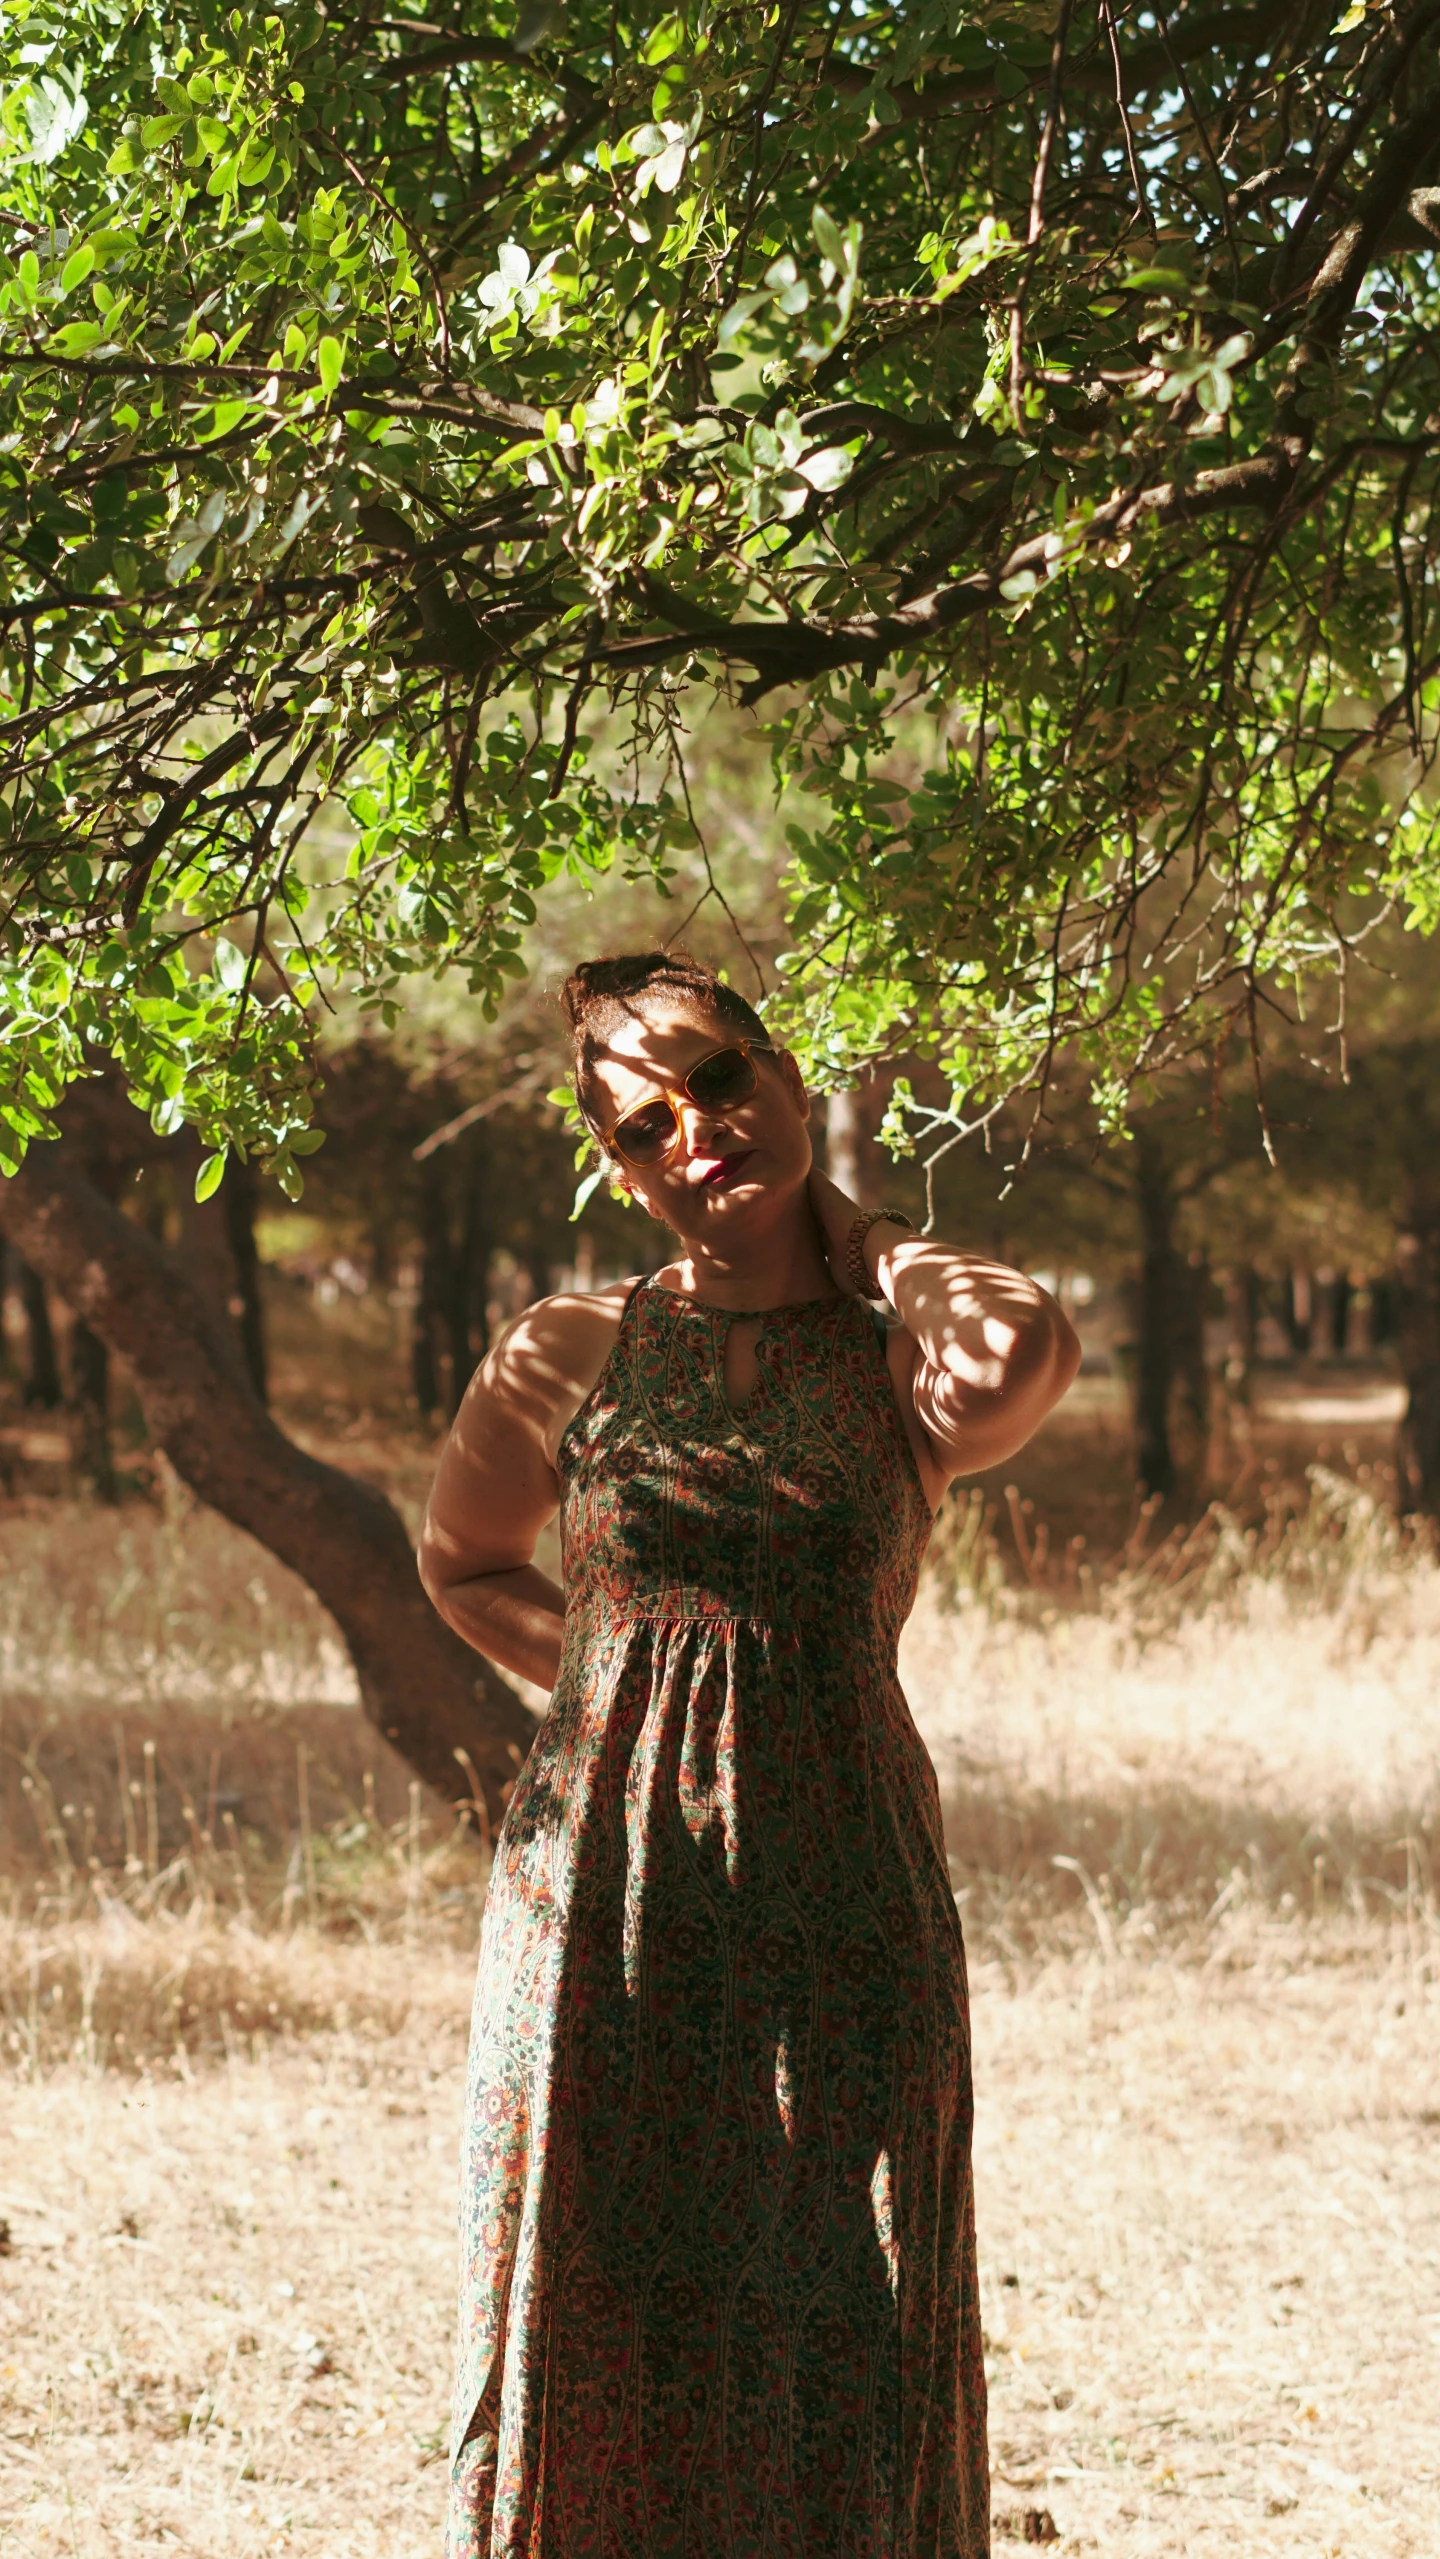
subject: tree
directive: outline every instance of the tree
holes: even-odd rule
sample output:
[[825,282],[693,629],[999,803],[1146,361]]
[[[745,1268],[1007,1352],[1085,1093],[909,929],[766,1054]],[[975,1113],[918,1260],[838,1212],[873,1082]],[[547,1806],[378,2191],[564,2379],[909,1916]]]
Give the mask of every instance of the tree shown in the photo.
[[522,967],[538,891],[564,870],[660,872],[691,837],[682,727],[732,682],[767,708],[775,758],[819,803],[793,827],[789,1020],[829,1082],[901,1053],[937,1056],[961,1127],[1077,1041],[1112,1119],[1134,1072],[1236,1026],[1257,1047],[1276,975],[1334,962],[1354,915],[1395,899],[1426,929],[1440,913],[1434,766],[1440,0],[1343,12],[1291,0],[1122,16],[1110,3],[921,0],[858,17],[825,0],[613,11],[594,0],[461,0],[441,21],[300,7],[266,18],[204,0],[139,15],[118,0],[19,0],[5,21],[0,457],[11,515],[0,563],[6,1038],[0,1106],[11,1164],[97,1048],[116,1054],[144,1108],[204,1130],[207,1184],[238,1148],[297,1188],[312,1129],[310,1006],[337,977],[392,1009],[417,968],[458,966],[490,1008]]
[[535,1723],[509,1686],[441,1623],[418,1587],[410,1539],[398,1514],[380,1491],[306,1454],[282,1433],[254,1391],[241,1338],[209,1295],[152,1236],[118,1210],[76,1160],[77,1148],[41,1144],[0,1192],[0,1221],[29,1266],[58,1289],[87,1333],[127,1357],[153,1438],[193,1490],[250,1533],[305,1580],[331,1613],[352,1656],[366,1715],[427,1782],[450,1800],[482,1803],[485,1820],[497,1821]]

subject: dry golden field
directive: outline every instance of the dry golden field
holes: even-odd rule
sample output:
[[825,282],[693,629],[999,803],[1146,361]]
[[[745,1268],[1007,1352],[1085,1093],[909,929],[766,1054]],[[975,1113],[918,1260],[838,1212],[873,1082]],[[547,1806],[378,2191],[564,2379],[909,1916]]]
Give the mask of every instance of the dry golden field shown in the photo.
[[[907,1681],[941,1775],[974,1975],[980,2232],[991,2371],[997,2534],[1138,2559],[1185,2553],[1428,2559],[1440,2548],[1440,1928],[1433,1871],[1440,1792],[1440,1566],[1363,1484],[1322,1474],[1301,1517],[1281,1503],[1090,1570],[1063,1561],[1006,1583],[978,1514],[946,1530],[944,1568],[907,1637]],[[171,1490],[163,1507],[18,1503],[0,1521],[0,2544],[6,2559],[150,2552],[400,2559],[438,2552],[449,2353],[454,2160],[481,1872],[477,1853],[363,1728],[326,1622],[281,1571]]]

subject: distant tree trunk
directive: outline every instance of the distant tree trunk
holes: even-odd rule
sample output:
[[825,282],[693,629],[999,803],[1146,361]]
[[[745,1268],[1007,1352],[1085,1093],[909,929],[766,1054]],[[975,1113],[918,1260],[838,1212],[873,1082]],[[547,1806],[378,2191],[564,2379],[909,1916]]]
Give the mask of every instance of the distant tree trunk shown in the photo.
[[1399,1429],[1397,1455],[1403,1497],[1408,1508],[1440,1513],[1440,1173],[1427,1167],[1411,1171],[1406,1181],[1394,1292],[1394,1336],[1407,1392],[1407,1409]]
[[1248,1380],[1255,1361],[1259,1299],[1259,1277],[1253,1265],[1247,1263],[1232,1266],[1224,1275],[1225,1305],[1228,1331],[1227,1365],[1236,1393],[1248,1394]]
[[[251,1385],[261,1402],[268,1401],[268,1368],[258,1252],[255,1239],[256,1184],[253,1169],[232,1155],[218,1191],[202,1203],[194,1199],[194,1182],[204,1151],[194,1131],[186,1128],[174,1143],[175,1182],[183,1251],[188,1272],[204,1292],[222,1324],[238,1344]],[[109,1191],[92,1153],[90,1172]]]
[[443,1389],[443,1361],[454,1287],[454,1262],[447,1209],[445,1167],[438,1153],[424,1158],[420,1168],[420,1272],[412,1341],[412,1384],[419,1410],[428,1419],[447,1401]]
[[412,1341],[412,1385],[420,1410],[428,1417],[442,1409],[454,1417],[486,1341],[485,1296],[489,1241],[482,1153],[474,1145],[457,1157],[465,1189],[457,1239],[452,1219],[448,1165],[453,1151],[437,1149],[420,1163],[420,1283]]
[[1311,1275],[1307,1268],[1296,1266],[1286,1276],[1284,1321],[1296,1358],[1308,1357],[1312,1345],[1314,1301]]
[[26,1327],[26,1370],[23,1386],[23,1400],[27,1406],[48,1409],[58,1408],[63,1399],[54,1332],[50,1317],[45,1281],[18,1250],[15,1257],[19,1294]]
[[82,1481],[102,1502],[113,1502],[117,1493],[109,1424],[109,1358],[105,1342],[77,1315],[72,1323],[68,1342],[69,1402],[72,1420],[72,1462]]
[[457,1262],[457,1289],[452,1333],[458,1349],[453,1400],[456,1410],[476,1365],[488,1348],[488,1277],[491,1239],[486,1155],[481,1141],[482,1131],[472,1132],[465,1172],[466,1186],[464,1216]]
[[253,1392],[233,1333],[203,1289],[50,1144],[38,1144],[15,1176],[0,1183],[0,1225],[28,1262],[60,1291],[78,1318],[130,1364],[153,1438],[198,1496],[251,1534],[304,1580],[335,1619],[355,1665],[365,1714],[428,1784],[451,1801],[469,1801],[470,1788],[455,1751],[467,1752],[495,1821],[536,1727],[534,1719],[505,1681],[443,1624],[420,1591],[410,1539],[396,1511],[381,1492],[306,1454],[285,1437]]
[[1142,1251],[1138,1283],[1134,1291],[1135,1331],[1132,1390],[1138,1479],[1146,1495],[1170,1496],[1180,1481],[1172,1434],[1177,1394],[1198,1441],[1203,1439],[1208,1398],[1203,1326],[1208,1266],[1192,1266],[1178,1246],[1176,1235],[1180,1199],[1161,1138],[1142,1124],[1134,1133],[1134,1192],[1141,1225]]
[[236,1316],[243,1359],[253,1390],[262,1403],[268,1402],[268,1361],[260,1277],[261,1268],[255,1233],[256,1185],[253,1167],[231,1154],[220,1191],[240,1313]]
[[826,1099],[825,1165],[831,1179],[862,1207],[880,1206],[880,1192],[887,1160],[875,1140],[876,1100],[872,1084],[857,1090],[832,1092]]

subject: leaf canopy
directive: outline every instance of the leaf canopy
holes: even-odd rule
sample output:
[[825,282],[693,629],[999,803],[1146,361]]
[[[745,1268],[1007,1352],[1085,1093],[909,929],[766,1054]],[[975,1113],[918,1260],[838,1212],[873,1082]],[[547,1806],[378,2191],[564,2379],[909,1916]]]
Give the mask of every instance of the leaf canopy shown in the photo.
[[[194,1119],[214,1152],[252,1148],[298,1189],[316,997],[337,978],[393,1009],[416,970],[459,965],[490,1012],[519,973],[538,894],[560,870],[656,875],[690,842],[683,735],[718,690],[763,705],[776,762],[820,807],[790,838],[792,951],[773,1011],[831,1080],[885,1053],[939,1058],[958,1127],[1075,1041],[1105,1097],[1188,1041],[1245,1034],[1284,975],[1333,963],[1387,901],[1428,930],[1440,914],[1432,772],[1439,706],[1433,497],[1440,440],[1440,0],[1121,7],[1116,0],[790,0],[777,8],[455,0],[435,17],[299,4],[283,12],[7,0],[0,72],[0,978],[0,1163],[13,1164],[96,1048],[114,1053],[158,1126]],[[633,737],[633,763],[586,754],[596,714]]]

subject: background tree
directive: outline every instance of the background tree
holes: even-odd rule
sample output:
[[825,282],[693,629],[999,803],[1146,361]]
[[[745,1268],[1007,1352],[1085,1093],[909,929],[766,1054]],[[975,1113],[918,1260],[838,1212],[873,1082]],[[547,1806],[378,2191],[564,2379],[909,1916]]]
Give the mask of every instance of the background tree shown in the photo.
[[[490,1006],[523,962],[537,891],[561,870],[663,869],[690,835],[681,728],[732,683],[775,706],[773,750],[820,805],[793,827],[791,1012],[834,1081],[874,1054],[938,1055],[962,1123],[1078,1036],[1105,1109],[1183,1038],[1260,1031],[1267,981],[1338,951],[1342,890],[1434,922],[1434,516],[1440,0],[1332,15],[1308,0],[1125,20],[1110,7],[913,4],[862,17],[810,0],[769,13],[702,0],[639,14],[466,0],[436,21],[297,8],[265,19],[198,1],[142,19],[112,0],[8,13],[0,357],[11,525],[0,555],[0,783],[7,819],[5,1141],[15,1161],[95,1042],[116,1052],[147,1109],[202,1126],[210,1151],[255,1150],[295,1187],[314,1073],[307,1007],[338,976],[392,1006],[415,969],[457,964]],[[597,711],[632,745],[630,773],[585,757]],[[1148,963],[1173,957],[1161,1003]]]
[[[1342,17],[1302,0],[1124,23],[1111,7],[910,5],[859,18],[823,0],[641,11],[467,0],[438,21],[297,8],[266,19],[205,0],[138,17],[118,0],[20,1],[5,17],[0,202],[10,261],[0,286],[0,809],[4,826],[0,1163],[53,1132],[62,1089],[109,1054],[159,1133],[200,1132],[199,1205],[237,1153],[297,1195],[316,1126],[316,1009],[346,987],[395,1024],[417,973],[452,967],[492,1014],[525,966],[546,887],[704,866],[686,757],[706,707],[733,689],[765,706],[775,764],[792,789],[789,992],[772,1005],[824,1082],[848,1084],[873,1060],[935,1060],[947,1134],[1045,1077],[1068,1039],[1112,1122],[1134,1077],[1235,1029],[1257,1049],[1274,986],[1331,960],[1386,899],[1428,927],[1440,911],[1429,775],[1435,751],[1436,165],[1440,158],[1440,0]],[[84,1172],[39,1149],[0,1194],[6,1231],[96,1337],[133,1358],[171,1453],[208,1497],[229,1499],[206,1408],[250,1457],[228,1479],[244,1516],[299,1516],[296,1473],[202,1287],[163,1266]],[[328,1589],[350,1495],[304,1477]],[[470,1299],[451,1322],[450,1370],[472,1348]],[[486,1690],[495,1767],[511,1710]],[[190,1382],[172,1395],[158,1366],[166,1339]],[[147,1288],[167,1318],[136,1331]]]

